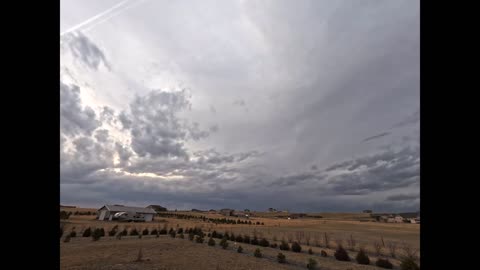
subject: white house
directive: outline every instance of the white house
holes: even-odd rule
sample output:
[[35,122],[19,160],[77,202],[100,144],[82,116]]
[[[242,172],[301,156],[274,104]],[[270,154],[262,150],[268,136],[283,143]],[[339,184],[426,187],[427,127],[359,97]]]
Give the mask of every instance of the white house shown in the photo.
[[112,220],[115,214],[121,212],[131,213],[135,215],[143,216],[144,221],[148,222],[152,221],[154,216],[157,213],[151,208],[133,207],[117,205],[105,205],[98,210],[98,220]]

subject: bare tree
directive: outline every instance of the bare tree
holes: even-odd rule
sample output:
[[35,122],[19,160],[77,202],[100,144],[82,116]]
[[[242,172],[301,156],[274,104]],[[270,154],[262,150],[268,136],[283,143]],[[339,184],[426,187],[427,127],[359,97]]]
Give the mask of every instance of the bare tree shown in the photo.
[[296,231],[296,241],[297,239],[298,243],[301,243],[304,237],[304,232],[302,231]]
[[349,239],[347,240],[348,248],[352,251],[354,251],[356,246],[356,240],[354,239],[352,234],[351,234]]
[[287,236],[288,242],[291,243],[292,243],[293,239],[293,235],[290,233],[288,233]]
[[335,242],[337,247],[343,246],[343,238],[339,237],[337,238],[335,238]]
[[382,244],[380,242],[376,241],[375,242],[374,240],[373,245],[375,251],[375,255],[377,256],[381,256],[382,254]]
[[410,245],[406,243],[403,243],[402,246],[402,250],[405,256],[406,256],[415,260],[417,259],[418,251],[418,249],[414,248]]
[[309,232],[308,231],[305,235],[306,245],[309,246],[310,246],[311,233]]
[[324,235],[324,239],[325,245],[326,248],[330,248],[330,240],[328,235],[325,231]]
[[396,258],[396,254],[397,244],[396,242],[391,241],[387,243],[387,246],[389,250],[390,255],[392,258]]
[[319,233],[315,232],[313,235],[314,243],[315,246],[319,247],[320,245],[320,239],[321,237]]

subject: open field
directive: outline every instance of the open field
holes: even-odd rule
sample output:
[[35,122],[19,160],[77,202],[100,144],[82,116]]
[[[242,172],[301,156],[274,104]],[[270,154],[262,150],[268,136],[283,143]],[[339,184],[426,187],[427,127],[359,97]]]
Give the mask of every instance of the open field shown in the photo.
[[[60,242],[61,248],[61,269],[262,269],[306,269],[307,258],[315,258],[321,267],[318,269],[382,269],[373,265],[377,257],[374,243],[379,244],[382,257],[387,257],[398,270],[399,260],[391,257],[389,247],[390,243],[397,243],[396,256],[402,255],[404,245],[415,249],[419,248],[420,224],[398,223],[400,224],[363,221],[365,214],[341,214],[317,213],[325,218],[302,218],[296,219],[274,218],[268,213],[263,214],[257,213],[256,217],[248,219],[254,223],[259,222],[266,225],[226,224],[216,224],[198,219],[182,219],[166,217],[155,217],[154,222],[142,223],[129,223],[95,220],[95,215],[73,215],[67,220],[63,221],[65,235],[74,229],[78,234],[67,243],[63,243],[64,236]],[[201,244],[189,241],[186,233],[184,239],[174,239],[167,235],[161,235],[157,238],[153,235],[143,236],[141,240],[136,236],[126,236],[119,240],[108,235],[95,242],[89,237],[81,237],[85,228],[104,228],[107,233],[116,225],[120,231],[135,228],[139,231],[166,228],[175,230],[179,228],[201,228],[205,234],[214,232],[242,235],[256,236],[260,239],[264,238],[271,244],[275,243],[280,244],[282,239],[288,242],[299,242],[303,248],[300,254],[289,251],[282,251],[278,248],[256,246],[251,244],[231,242],[226,251],[217,246],[221,239],[214,239],[218,243],[214,248],[207,245],[208,237],[205,235],[205,242]],[[339,242],[347,249],[350,257],[354,258],[359,248],[364,246],[371,260],[370,266],[361,266],[354,261],[348,262],[335,261],[333,254]],[[226,218],[220,214],[180,212],[176,214],[203,216],[209,218]],[[279,251],[286,255],[288,264],[279,264],[275,259]],[[147,261],[133,263],[141,247]],[[265,257],[260,259],[253,256],[253,250],[260,248]],[[244,249],[244,254],[239,254],[232,248],[240,244]],[[325,258],[319,255],[323,249],[329,256]],[[80,211],[80,209],[67,208],[66,211]],[[313,256],[307,253],[308,248],[313,250]],[[81,209],[90,212],[96,209]],[[328,248],[325,239],[325,234],[328,239]],[[228,218],[238,220],[234,216]]]

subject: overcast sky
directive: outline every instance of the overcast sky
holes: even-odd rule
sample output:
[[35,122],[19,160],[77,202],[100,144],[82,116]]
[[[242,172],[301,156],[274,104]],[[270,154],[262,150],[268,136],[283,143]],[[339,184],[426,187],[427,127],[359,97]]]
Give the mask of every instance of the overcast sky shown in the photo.
[[419,207],[419,5],[416,0],[393,1],[376,0],[280,1],[276,0],[186,1],[135,0],[125,1],[61,0],[61,72],[60,76],[61,114],[61,203],[96,208],[107,203],[140,206],[158,204],[174,209],[247,208],[261,210],[271,207],[296,211],[359,211],[367,208],[376,211],[416,211]]

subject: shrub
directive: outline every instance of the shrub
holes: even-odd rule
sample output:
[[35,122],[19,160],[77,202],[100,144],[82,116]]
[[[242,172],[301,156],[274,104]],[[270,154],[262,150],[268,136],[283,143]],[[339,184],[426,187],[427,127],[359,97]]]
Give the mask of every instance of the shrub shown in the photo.
[[261,224],[261,225],[265,225],[263,221]]
[[76,237],[76,231],[72,230],[69,235],[71,237]]
[[256,236],[254,236],[252,240],[249,242],[253,245],[258,245],[259,243],[259,242]]
[[179,228],[177,232],[179,234],[183,233],[184,229],[183,231],[183,228]]
[[105,232],[104,228],[100,228],[99,230],[99,234],[102,238],[103,237],[105,236]]
[[148,228],[145,228],[142,233],[142,235],[148,235],[149,233],[149,232]]
[[220,243],[220,246],[224,249],[226,249],[228,246],[227,238],[226,237],[222,239]]
[[312,249],[310,248],[309,247],[308,254],[312,255],[313,253]]
[[91,235],[91,228],[89,227],[85,230],[84,231],[82,235],[84,237],[90,237]]
[[243,249],[240,245],[237,249],[238,254],[239,253],[242,253],[243,251]]
[[301,248],[302,249],[298,242],[294,242],[292,245],[292,247],[291,247],[293,252],[301,252]]
[[263,238],[259,241],[259,245],[263,247],[267,247],[269,246],[269,242],[264,238]]
[[216,244],[214,239],[212,238],[210,238],[208,242],[208,245],[211,246],[215,246],[215,244]]
[[250,244],[251,243],[250,238],[248,235],[244,235],[243,240],[244,243]]
[[400,269],[403,270],[419,270],[420,268],[415,261],[414,257],[410,256],[406,256],[401,259]]
[[262,254],[259,248],[257,248],[254,252],[254,256],[258,258],[261,258],[262,256]]
[[203,243],[204,241],[203,237],[198,235],[197,234],[196,243]]
[[128,232],[126,228],[119,234],[122,236],[127,236],[128,234]]
[[62,242],[68,243],[66,242],[70,242],[71,237],[72,236],[68,235],[64,238],[64,241]]
[[363,249],[360,249],[356,257],[357,264],[368,265],[370,264],[370,260],[368,256]]
[[272,243],[274,244],[270,244],[270,247],[273,248],[277,248],[278,247],[277,243]]
[[115,236],[117,232],[118,228],[118,225],[115,225],[108,233],[109,236]]
[[350,261],[350,256],[349,258],[348,254],[344,248],[343,248],[340,244],[334,254],[334,256],[337,260],[342,261]]
[[217,236],[217,232],[214,230],[211,235],[212,238],[216,238]]
[[150,235],[158,235],[158,230],[156,229],[152,229],[154,230],[150,231]]
[[323,257],[327,257],[328,256],[326,252],[327,251],[321,250],[321,256]]
[[166,235],[167,233],[166,227],[165,227],[161,229],[159,233],[161,235]]
[[379,267],[389,269],[393,269],[393,265],[392,264],[388,259],[384,259],[380,258],[376,261],[375,265]]
[[139,235],[139,234],[136,228],[134,228],[130,231],[129,235],[131,236],[135,236]]
[[280,263],[286,263],[286,256],[282,253],[278,253],[277,257],[277,261]]
[[235,241],[235,237],[234,233],[231,233],[229,240],[231,241]]
[[307,265],[307,269],[315,269],[317,265],[316,259],[315,261],[313,258],[309,258]]
[[101,229],[97,228],[93,231],[92,238],[93,241],[97,241],[102,237],[102,233]]
[[174,231],[172,231],[169,233],[172,238],[175,238],[176,236],[176,232]]
[[286,251],[290,250],[289,244],[287,242],[283,241],[282,242],[279,247],[281,251],[282,250],[286,250]]
[[243,237],[241,235],[237,235],[239,236],[236,236],[235,241],[241,243],[243,242]]

